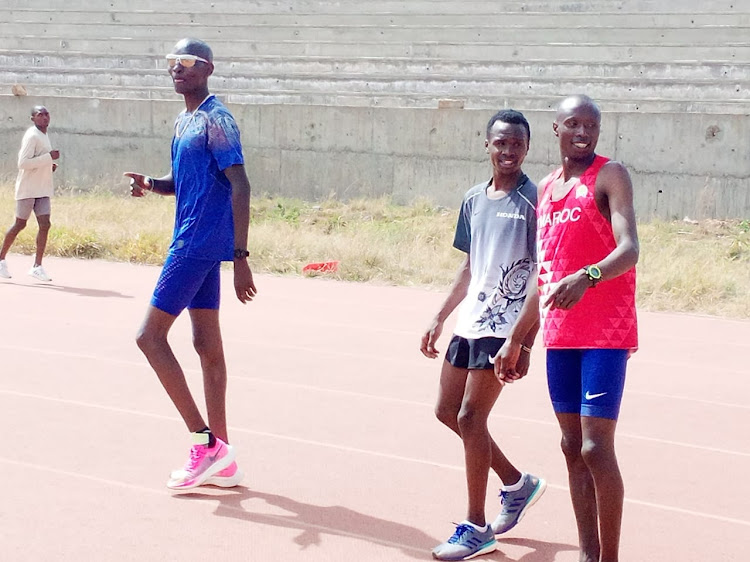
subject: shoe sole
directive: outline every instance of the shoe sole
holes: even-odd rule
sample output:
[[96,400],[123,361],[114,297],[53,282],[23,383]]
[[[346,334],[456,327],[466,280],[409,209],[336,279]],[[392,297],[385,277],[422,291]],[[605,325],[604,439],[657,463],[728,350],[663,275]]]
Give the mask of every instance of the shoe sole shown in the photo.
[[167,484],[168,488],[176,490],[184,490],[191,489],[203,485],[206,481],[217,473],[226,468],[235,460],[236,453],[231,445],[227,445],[228,452],[226,456],[212,465],[202,474],[189,484],[185,485],[171,485],[171,479]]
[[482,548],[476,552],[462,558],[440,558],[438,554],[433,551],[432,556],[434,559],[448,561],[460,561],[469,560],[479,556],[493,552],[497,550],[498,546],[497,540],[492,542],[492,543]]
[[500,533],[495,532],[495,535],[505,534],[516,526],[522,519],[525,515],[526,511],[536,503],[544,493],[546,491],[547,485],[546,480],[539,478],[537,486],[531,496],[529,500],[520,512],[518,517],[513,525]]
[[205,481],[203,485],[208,485],[215,486],[223,488],[229,488],[237,486],[243,479],[244,475],[242,471],[238,468],[234,475],[229,477],[213,476],[209,478]]

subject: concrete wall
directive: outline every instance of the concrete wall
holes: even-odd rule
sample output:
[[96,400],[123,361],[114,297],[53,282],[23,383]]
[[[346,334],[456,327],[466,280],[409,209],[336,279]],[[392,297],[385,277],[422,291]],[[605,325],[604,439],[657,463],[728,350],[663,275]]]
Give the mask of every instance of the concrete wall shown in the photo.
[[[319,200],[330,196],[346,199],[386,195],[403,204],[423,196],[443,206],[456,207],[466,188],[488,177],[489,169],[483,146],[485,124],[493,112],[488,110],[383,108],[228,104],[241,126],[248,170],[255,193]],[[670,218],[747,217],[750,204],[750,156],[745,144],[750,135],[750,116],[686,114],[646,115],[629,112],[610,112],[605,109],[599,152],[625,162],[635,183],[636,209],[641,219],[656,216]],[[127,187],[120,174],[129,170],[155,175],[167,172],[173,119],[182,108],[181,101],[109,100],[70,98],[20,98],[0,97],[0,176],[11,181],[15,174],[15,159],[22,132],[29,125],[28,108],[41,102],[51,110],[50,137],[63,154],[56,177],[59,186],[87,190],[99,187],[125,193]],[[558,164],[557,146],[551,131],[552,111],[525,111],[532,127],[532,143],[525,169],[536,182]]]
[[[442,205],[456,206],[464,190],[489,174],[483,147],[484,126],[491,113],[506,106],[525,111],[533,126],[533,139],[526,169],[537,181],[557,163],[557,150],[550,129],[553,107],[562,96],[583,91],[598,100],[605,113],[600,152],[626,162],[635,181],[637,211],[641,217],[750,217],[750,166],[746,147],[750,109],[750,0],[507,0],[409,0],[253,0],[180,0],[5,0],[0,5],[0,178],[13,179],[16,151],[32,105],[43,102],[52,112],[51,134],[64,154],[56,177],[61,186],[125,190],[121,171],[135,168],[155,174],[168,168],[172,122],[182,106],[168,79],[163,56],[180,36],[199,36],[211,42],[217,59],[210,89],[227,102],[241,124],[251,179],[257,192],[308,198],[391,195],[399,203],[425,196]],[[29,96],[16,98],[9,94],[14,84],[24,84]],[[462,109],[439,109],[445,100],[457,100]]]

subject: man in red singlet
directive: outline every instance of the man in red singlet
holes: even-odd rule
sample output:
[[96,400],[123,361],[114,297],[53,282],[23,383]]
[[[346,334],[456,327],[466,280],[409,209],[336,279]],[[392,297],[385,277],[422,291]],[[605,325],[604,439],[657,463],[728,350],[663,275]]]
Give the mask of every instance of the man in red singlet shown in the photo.
[[538,294],[529,294],[521,314],[495,360],[495,372],[500,382],[512,382],[525,374],[515,368],[524,338],[541,314],[543,338],[547,351],[547,368],[549,392],[562,433],[562,448],[568,467],[570,492],[577,523],[580,548],[579,562],[618,562],[624,488],[615,453],[614,437],[624,385],[627,358],[638,346],[635,300],[635,267],[639,253],[631,180],[625,166],[595,153],[600,130],[601,115],[598,106],[587,96],[578,95],[566,98],[559,105],[553,129],[558,136],[562,166],[539,183],[537,219]]

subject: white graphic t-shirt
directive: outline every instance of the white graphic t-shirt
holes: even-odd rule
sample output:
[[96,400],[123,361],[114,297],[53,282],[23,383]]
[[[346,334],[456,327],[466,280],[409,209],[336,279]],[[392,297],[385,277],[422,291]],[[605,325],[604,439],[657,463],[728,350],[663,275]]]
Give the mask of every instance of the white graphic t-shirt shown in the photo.
[[536,260],[536,215],[537,187],[524,174],[519,181],[519,186],[506,196],[499,199],[490,199],[487,195],[487,189],[491,184],[491,180],[473,187],[465,195],[458,219],[454,241],[454,247],[469,254],[471,265],[471,279],[467,295],[460,305],[455,334],[468,339],[487,337],[505,338],[518,316],[527,293],[527,282]]

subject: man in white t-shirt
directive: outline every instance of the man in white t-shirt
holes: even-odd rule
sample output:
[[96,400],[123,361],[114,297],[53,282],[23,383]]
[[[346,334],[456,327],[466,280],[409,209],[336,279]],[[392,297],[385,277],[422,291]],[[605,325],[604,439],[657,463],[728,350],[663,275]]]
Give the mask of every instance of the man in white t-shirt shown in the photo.
[[34,211],[39,228],[36,240],[36,253],[33,267],[28,271],[29,275],[40,281],[52,281],[42,266],[42,259],[45,251],[50,225],[51,204],[50,199],[53,194],[52,174],[58,166],[55,162],[59,157],[59,150],[53,150],[47,132],[50,120],[50,114],[45,106],[35,106],[31,113],[31,119],[34,125],[28,129],[24,135],[18,157],[18,165],[19,171],[16,182],[15,191],[16,206],[14,223],[6,233],[0,251],[0,277],[11,278],[5,259],[6,255],[20,232],[25,228],[32,211]]
[[[513,110],[503,110],[494,115],[488,123],[485,145],[493,170],[492,178],[470,189],[463,198],[453,246],[466,254],[448,296],[422,337],[421,352],[430,359],[439,355],[435,345],[442,332],[445,321],[457,306],[461,305],[455,329],[442,366],[436,414],[439,420],[461,437],[464,446],[468,497],[467,515],[450,539],[433,549],[433,557],[440,560],[463,560],[494,551],[497,547],[495,536],[509,531],[520,521],[527,509],[541,497],[547,485],[544,480],[515,468],[492,439],[487,428],[489,414],[502,389],[502,384],[494,375],[493,358],[503,344],[521,309],[527,293],[527,282],[533,270],[535,261],[536,210],[537,188],[522,171],[521,167],[529,148],[530,132],[528,122],[521,113]],[[503,482],[501,512],[490,526],[485,519],[485,502],[488,474],[491,468]],[[525,374],[536,331],[530,331],[525,341],[523,363],[519,368]]]

